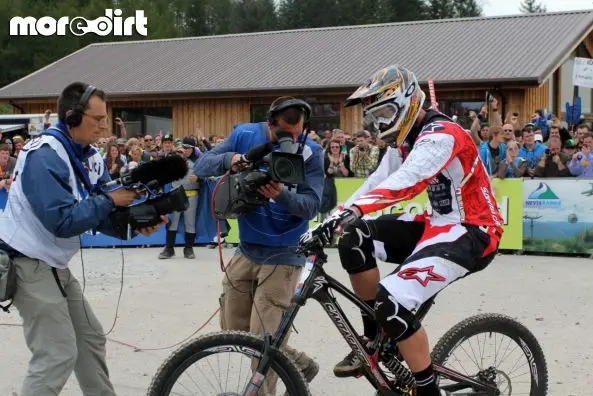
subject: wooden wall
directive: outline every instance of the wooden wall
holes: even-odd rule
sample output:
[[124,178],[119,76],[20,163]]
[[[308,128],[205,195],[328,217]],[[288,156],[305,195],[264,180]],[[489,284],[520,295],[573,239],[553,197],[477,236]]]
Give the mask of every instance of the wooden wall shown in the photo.
[[[108,101],[108,113],[111,119],[113,108],[128,107],[171,107],[173,115],[173,132],[176,138],[191,135],[228,135],[236,123],[249,122],[251,104],[270,104],[277,95],[251,98],[162,99],[140,100],[132,100],[114,99]],[[502,93],[505,98],[505,105],[503,119],[508,112],[518,111],[521,115],[521,122],[527,122],[534,110],[538,108],[549,107],[551,101],[549,97],[548,82],[539,87],[522,89],[503,89]],[[343,103],[349,92],[344,94],[322,95],[310,94],[320,103],[341,103],[340,114],[340,128],[349,133],[353,133],[362,128],[362,108],[358,106],[344,108]],[[457,90],[447,89],[441,90],[436,86],[437,101],[452,100],[485,100],[485,89],[461,89]],[[25,102],[19,104],[26,113],[42,113],[49,109],[56,112],[56,101],[46,101],[44,102]],[[106,134],[111,135],[111,124]],[[429,93],[426,87],[425,92]]]
[[234,124],[250,121],[250,101],[241,99],[212,99],[210,100],[187,100],[177,101],[173,107],[173,129],[175,136],[200,135],[206,136],[213,135],[228,135]]
[[542,109],[546,108],[550,110],[551,103],[551,99],[549,93],[549,79],[545,83],[538,87],[532,88],[526,88],[523,101],[522,100],[523,108],[521,114],[531,118],[531,115],[538,109]]

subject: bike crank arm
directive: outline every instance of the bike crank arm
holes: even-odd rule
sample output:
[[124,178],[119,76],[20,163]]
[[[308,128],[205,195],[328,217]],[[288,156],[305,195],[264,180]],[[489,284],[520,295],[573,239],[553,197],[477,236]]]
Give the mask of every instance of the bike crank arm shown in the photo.
[[465,393],[459,394],[465,396],[500,396],[500,391],[495,386],[482,382],[444,367],[433,363],[433,367],[436,374],[441,376],[459,382],[455,384],[443,386],[442,389],[452,392],[470,388],[477,389],[479,390],[469,393]]

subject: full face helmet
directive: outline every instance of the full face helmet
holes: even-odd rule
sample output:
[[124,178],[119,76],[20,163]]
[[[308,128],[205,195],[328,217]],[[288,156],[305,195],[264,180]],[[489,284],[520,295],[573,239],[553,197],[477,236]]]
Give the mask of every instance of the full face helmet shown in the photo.
[[415,122],[425,101],[425,94],[421,89],[414,74],[407,69],[396,65],[392,65],[376,72],[345,101],[345,107],[361,103],[363,109],[364,125],[379,138],[388,143],[393,143],[397,146],[401,145],[407,137]]

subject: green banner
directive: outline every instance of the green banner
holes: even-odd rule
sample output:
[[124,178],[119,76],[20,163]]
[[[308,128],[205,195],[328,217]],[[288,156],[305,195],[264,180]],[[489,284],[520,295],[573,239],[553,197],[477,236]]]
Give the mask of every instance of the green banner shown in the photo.
[[[504,220],[504,233],[500,247],[502,249],[522,249],[523,241],[522,235],[523,231],[522,223],[523,185],[521,179],[507,179],[503,180],[493,179],[493,185],[498,205]],[[392,206],[383,210],[382,214],[391,213],[402,213],[406,212],[415,213],[421,213],[430,207],[426,193],[424,192],[412,200]],[[338,205],[343,204],[363,183],[365,179],[349,178],[337,178],[336,182]],[[229,222],[231,226],[231,230],[227,239],[228,242],[238,243],[238,226],[235,220]],[[316,219],[310,222],[310,226],[318,225],[319,215]],[[370,214],[373,215],[379,215],[380,213]]]

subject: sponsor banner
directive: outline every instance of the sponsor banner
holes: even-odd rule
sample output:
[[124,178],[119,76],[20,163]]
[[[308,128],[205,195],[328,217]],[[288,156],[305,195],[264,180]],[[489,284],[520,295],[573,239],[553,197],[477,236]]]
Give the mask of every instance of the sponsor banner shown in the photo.
[[523,218],[524,250],[538,252],[576,253],[593,254],[593,180],[588,180],[568,178],[560,179],[524,179],[523,184],[524,191]]
[[[504,179],[506,180],[493,179],[493,185],[498,207],[504,220],[504,233],[501,242],[500,249],[518,250],[522,249],[522,204],[523,188],[521,179]],[[380,212],[374,213],[369,216],[373,218],[383,214],[393,213],[394,214],[405,213],[420,214],[426,211],[430,214],[431,208],[426,192],[424,192],[412,200],[401,203],[385,209]],[[364,179],[345,178],[343,179],[336,179],[336,184],[338,196],[338,205],[343,204],[363,183]],[[312,222],[312,225],[317,224],[317,222]]]

